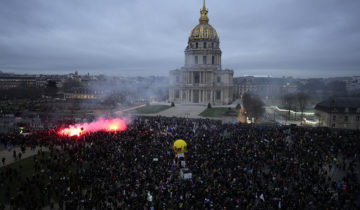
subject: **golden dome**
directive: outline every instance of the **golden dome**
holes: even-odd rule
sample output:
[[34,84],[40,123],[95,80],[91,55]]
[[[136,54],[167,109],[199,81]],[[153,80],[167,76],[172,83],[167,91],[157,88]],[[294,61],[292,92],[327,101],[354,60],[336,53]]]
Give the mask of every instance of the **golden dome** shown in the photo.
[[207,39],[218,40],[218,36],[216,30],[209,24],[199,24],[193,29],[189,38],[190,39]]
[[208,25],[209,20],[208,15],[207,17],[208,11],[205,6],[205,0],[204,1],[204,2],[202,10],[200,10],[200,13],[201,15],[199,20],[200,24],[199,24],[193,29],[189,38],[190,39],[212,39],[218,40],[218,36],[216,31],[209,23]]

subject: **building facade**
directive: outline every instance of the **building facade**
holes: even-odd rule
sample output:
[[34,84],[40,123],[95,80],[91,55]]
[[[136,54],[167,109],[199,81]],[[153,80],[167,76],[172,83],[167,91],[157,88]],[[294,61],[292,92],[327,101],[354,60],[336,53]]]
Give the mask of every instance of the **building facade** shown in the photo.
[[233,100],[233,70],[222,70],[221,65],[221,57],[222,53],[220,47],[220,42],[216,30],[209,24],[208,11],[205,6],[205,0],[200,15],[199,24],[193,29],[189,38],[187,46],[185,50],[185,65],[180,69],[174,70],[170,72],[169,101],[176,103],[196,103],[205,104],[209,103],[214,104],[230,104]]
[[0,75],[0,89],[6,90],[10,89],[19,88],[42,88],[46,86],[46,82],[48,82],[43,78],[38,77],[40,76],[22,75],[18,75],[10,74],[12,75],[7,75],[3,74],[5,75]]
[[285,94],[297,92],[297,81],[292,78],[284,78],[286,77],[281,78],[263,77],[246,76],[244,77],[238,77],[234,78],[234,86],[233,90],[234,94],[234,98],[241,98],[246,93],[255,94],[266,100],[275,98]]
[[319,119],[319,125],[325,127],[337,128],[346,129],[360,129],[360,98],[344,98],[341,97],[337,98],[333,98],[323,101],[316,105],[315,110],[317,115]]

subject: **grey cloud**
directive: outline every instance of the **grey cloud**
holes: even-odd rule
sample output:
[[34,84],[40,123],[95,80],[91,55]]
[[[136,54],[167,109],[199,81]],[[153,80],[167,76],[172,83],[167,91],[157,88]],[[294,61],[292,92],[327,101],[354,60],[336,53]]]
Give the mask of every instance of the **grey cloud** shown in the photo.
[[[82,73],[103,73],[113,75],[167,75],[169,70],[181,67],[184,61],[183,54],[191,29],[197,24],[202,1],[186,0],[123,0],[119,1],[113,0],[104,1],[96,0],[56,0],[52,1],[44,0],[2,0],[0,8],[0,70],[13,72],[46,73],[62,73],[78,70]],[[221,46],[223,53],[223,67],[234,69],[236,75],[263,74],[277,76],[297,76],[306,77],[322,75],[352,75],[359,74],[360,42],[360,15],[358,11],[360,4],[359,0],[241,0],[226,0],[222,1],[206,0],[209,11],[210,23],[216,28],[221,40]]]

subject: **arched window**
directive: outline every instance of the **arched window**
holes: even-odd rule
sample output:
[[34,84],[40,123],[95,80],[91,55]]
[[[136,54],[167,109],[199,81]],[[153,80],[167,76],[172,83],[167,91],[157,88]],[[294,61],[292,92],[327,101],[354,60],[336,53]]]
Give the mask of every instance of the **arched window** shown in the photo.
[[204,48],[207,48],[207,44],[208,43],[204,42]]

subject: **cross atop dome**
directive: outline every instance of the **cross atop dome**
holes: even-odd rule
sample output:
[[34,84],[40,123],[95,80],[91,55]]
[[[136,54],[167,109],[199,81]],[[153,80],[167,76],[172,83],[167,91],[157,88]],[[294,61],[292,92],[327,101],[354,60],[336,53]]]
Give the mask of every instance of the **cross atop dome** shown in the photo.
[[206,9],[205,0],[203,0],[203,7],[201,11],[200,9],[200,12],[201,16],[199,20],[201,22],[199,23],[205,24],[209,22],[209,19],[207,15],[208,14],[208,10]]
[[200,23],[193,29],[189,38],[189,40],[194,40],[205,39],[215,41],[217,41],[218,43],[219,39],[216,30],[209,24],[208,11],[208,10],[206,7],[205,0],[203,0],[203,7],[200,11],[201,16],[200,17],[199,21]]

